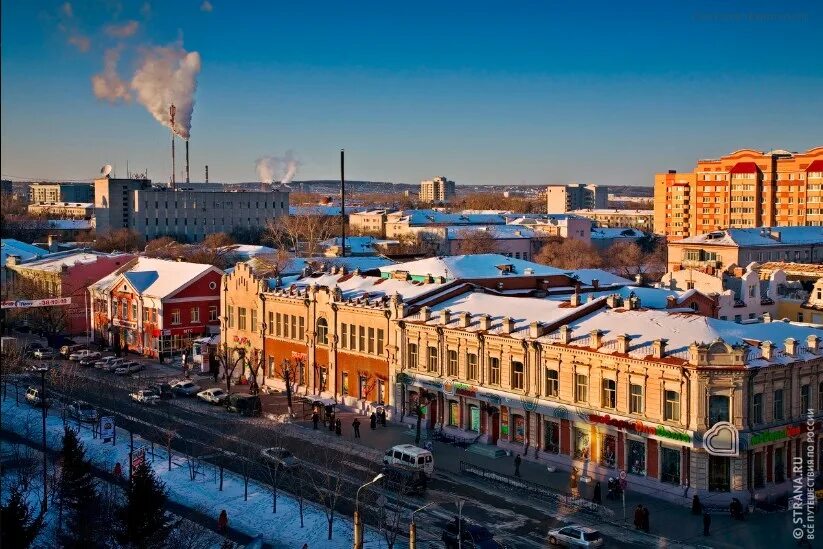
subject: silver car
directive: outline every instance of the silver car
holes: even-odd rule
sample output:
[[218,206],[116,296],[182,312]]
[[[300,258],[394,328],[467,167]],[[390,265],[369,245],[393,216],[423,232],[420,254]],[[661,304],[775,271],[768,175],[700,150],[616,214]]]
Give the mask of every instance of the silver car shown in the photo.
[[282,467],[285,469],[292,469],[300,465],[300,460],[293,455],[289,450],[281,447],[265,448],[260,452],[263,458],[274,465]]
[[602,547],[604,542],[602,534],[596,530],[588,527],[573,524],[567,526],[549,531],[549,544],[557,546],[573,547],[596,548]]
[[144,369],[144,365],[140,363],[132,361],[127,362],[123,363],[113,371],[117,375],[125,375],[138,372]]
[[98,413],[96,409],[90,405],[86,403],[78,401],[74,401],[68,405],[68,411],[71,416],[76,419],[83,422],[96,422],[98,418]]

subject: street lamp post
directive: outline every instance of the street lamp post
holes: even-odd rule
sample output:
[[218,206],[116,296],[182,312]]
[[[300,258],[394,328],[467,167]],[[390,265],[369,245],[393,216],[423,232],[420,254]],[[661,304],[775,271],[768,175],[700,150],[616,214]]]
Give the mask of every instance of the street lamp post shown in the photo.
[[46,429],[47,399],[45,391],[45,375],[48,371],[48,367],[41,367],[37,369],[41,375],[41,381],[40,402],[42,410],[42,443],[43,465],[43,493],[42,510],[44,514],[47,510],[48,489],[47,484],[47,460],[46,437]]
[[458,498],[456,503],[458,510],[458,549],[462,549],[462,511],[465,501],[464,499]]
[[359,496],[362,489],[381,480],[384,476],[383,473],[379,473],[370,481],[359,487],[356,493],[354,517],[354,549],[362,549],[363,545],[362,525],[359,512]]
[[434,504],[436,502],[430,502],[425,505],[415,510],[411,514],[411,518],[409,534],[409,549],[416,549],[416,531],[415,514],[420,511]]

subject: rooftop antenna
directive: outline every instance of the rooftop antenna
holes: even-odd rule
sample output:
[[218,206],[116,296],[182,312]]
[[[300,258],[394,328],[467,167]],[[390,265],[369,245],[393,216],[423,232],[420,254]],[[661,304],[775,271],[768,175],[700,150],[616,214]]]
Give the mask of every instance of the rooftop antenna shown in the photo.
[[176,108],[174,104],[171,104],[169,111],[170,118],[171,140],[172,167],[171,174],[171,186],[173,190],[175,187],[175,134],[174,128]]

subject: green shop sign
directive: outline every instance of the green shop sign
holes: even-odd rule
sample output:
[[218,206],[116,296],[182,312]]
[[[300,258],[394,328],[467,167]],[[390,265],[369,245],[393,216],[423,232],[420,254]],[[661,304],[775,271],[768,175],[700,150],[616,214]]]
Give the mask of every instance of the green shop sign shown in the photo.
[[764,432],[752,435],[750,445],[756,445],[778,441],[787,438],[793,437],[799,435],[802,430],[800,426],[791,426],[782,429]]

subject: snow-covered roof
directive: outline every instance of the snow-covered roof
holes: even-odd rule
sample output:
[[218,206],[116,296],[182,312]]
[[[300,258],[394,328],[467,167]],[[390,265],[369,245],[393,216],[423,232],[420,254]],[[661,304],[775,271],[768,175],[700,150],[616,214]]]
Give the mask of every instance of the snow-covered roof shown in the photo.
[[441,225],[505,225],[506,220],[503,215],[496,213],[489,214],[483,213],[452,213],[430,209],[421,209],[419,210],[402,210],[388,214],[387,221],[391,223],[400,222],[408,223],[410,225],[428,225],[432,224]]
[[587,285],[591,285],[593,280],[597,280],[600,286],[621,286],[635,284],[632,281],[601,269],[590,268],[590,269],[565,270],[563,273],[578,280],[583,284]]
[[84,249],[82,250],[73,250],[49,254],[20,264],[14,268],[46,272],[60,272],[64,266],[69,267],[79,264],[95,263],[99,257],[105,257],[115,258],[119,257],[128,258],[129,254],[108,254]]
[[43,257],[49,253],[47,250],[15,239],[5,238],[0,241],[0,266],[5,266],[6,262],[8,256],[12,255],[20,257],[20,261],[26,261],[36,257]]
[[[339,216],[341,213],[341,207],[338,205],[298,205],[294,206],[289,206],[289,215],[320,216]],[[346,205],[346,214],[358,213],[367,209],[364,207],[352,206]]]
[[737,246],[743,247],[762,246],[797,245],[818,244],[823,243],[823,227],[815,227],[811,226],[795,227],[782,226],[767,228],[732,228],[694,236],[674,241],[675,244],[691,244]]
[[654,210],[638,209],[581,209],[579,210],[572,210],[571,213],[585,217],[587,214],[608,215],[642,216],[650,216],[654,214]]
[[513,225],[503,225],[481,226],[450,226],[446,227],[447,238],[454,240],[458,240],[470,237],[479,232],[484,232],[489,234],[495,239],[503,240],[510,239],[530,239],[535,237],[535,230],[527,226]]
[[[667,305],[667,300],[670,296],[680,299],[685,295],[677,291],[667,289],[627,285],[601,291],[586,292],[581,296],[584,301],[589,299],[591,296],[595,298],[606,297],[610,295],[618,295],[625,300],[629,299],[630,295],[633,294],[640,299],[640,306],[644,308],[657,309],[666,309]],[[569,301],[569,294],[552,294],[548,298],[555,301]]]
[[234,244],[221,248],[233,257],[240,261],[244,261],[261,254],[271,254],[277,251],[275,249],[267,246],[258,245]]
[[[154,258],[140,257],[133,265],[122,273],[122,277],[141,295],[149,297],[162,298],[172,294],[180,288],[198,278],[210,270],[221,272],[213,265],[167,260]],[[98,280],[98,287],[103,282]]]
[[643,237],[647,234],[638,229],[621,227],[613,228],[606,228],[599,227],[591,229],[591,239],[619,239],[623,238],[632,239],[638,239]]
[[[372,236],[346,236],[346,249],[352,253],[365,254],[375,253],[375,246],[385,244],[398,243],[398,240],[388,240],[378,239]],[[325,247],[342,246],[342,237],[336,237],[320,242],[321,246]]]
[[94,206],[94,203],[79,202],[39,202],[41,203],[31,204],[31,206],[46,207],[67,207],[90,208]]
[[387,266],[380,269],[383,273],[391,273],[397,271],[405,271],[412,275],[442,277],[448,280],[457,279],[469,279],[496,278],[504,276],[540,276],[561,275],[567,272],[556,268],[498,254],[475,254],[473,255],[441,256],[428,258]]
[[[339,274],[324,273],[319,275],[314,275],[296,280],[291,284],[299,288],[304,288],[314,285],[332,288],[339,287],[345,300],[356,299],[363,299],[370,304],[397,293],[405,302],[425,294],[438,291],[444,287],[446,283],[423,283],[371,276],[356,275],[352,273],[343,275]],[[289,290],[284,284],[284,290]]]
[[58,220],[46,220],[47,228],[57,230],[86,230],[94,228],[94,220],[78,219],[60,219]]

